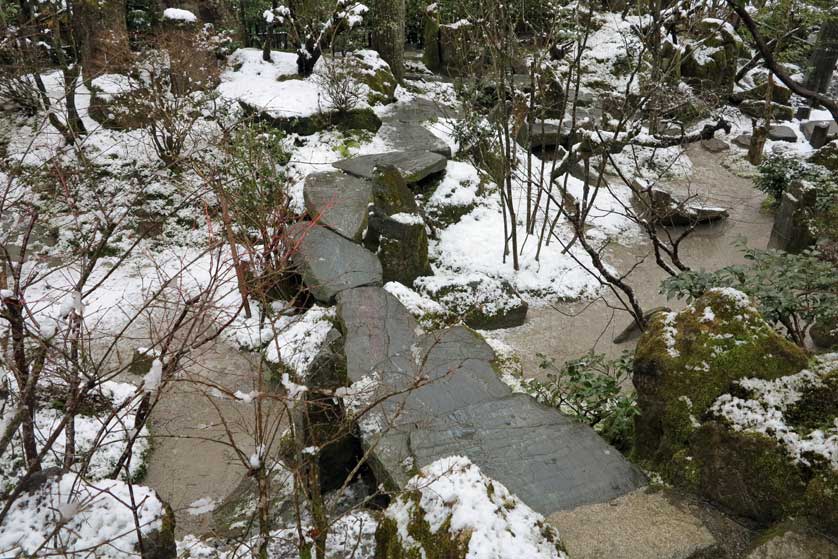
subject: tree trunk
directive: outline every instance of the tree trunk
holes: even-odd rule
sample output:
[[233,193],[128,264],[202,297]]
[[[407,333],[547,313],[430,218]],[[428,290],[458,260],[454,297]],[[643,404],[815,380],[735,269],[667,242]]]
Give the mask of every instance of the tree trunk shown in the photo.
[[88,82],[100,75],[108,73],[119,73],[126,70],[130,60],[130,54],[126,18],[126,0],[77,0],[74,4],[73,23],[75,39],[80,46],[79,53],[84,80]]
[[390,66],[393,74],[400,83],[404,75],[405,14],[405,0],[376,0],[370,8],[374,18],[372,34],[372,46]]
[[820,93],[826,93],[838,60],[838,14],[827,15],[817,38],[817,43],[809,61],[809,69],[805,83],[806,87]]

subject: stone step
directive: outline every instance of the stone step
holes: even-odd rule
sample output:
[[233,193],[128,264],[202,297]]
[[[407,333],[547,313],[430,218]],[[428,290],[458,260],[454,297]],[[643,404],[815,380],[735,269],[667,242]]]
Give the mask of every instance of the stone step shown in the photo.
[[415,184],[428,177],[444,171],[447,165],[447,158],[437,153],[426,151],[394,151],[386,153],[366,155],[343,160],[333,163],[334,167],[361,178],[372,179],[375,167],[394,166],[401,174],[405,181],[409,184]]

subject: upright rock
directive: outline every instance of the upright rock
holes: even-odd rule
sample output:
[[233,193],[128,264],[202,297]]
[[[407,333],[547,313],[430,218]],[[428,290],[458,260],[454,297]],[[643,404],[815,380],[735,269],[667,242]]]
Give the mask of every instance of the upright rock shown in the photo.
[[779,209],[776,214],[769,241],[768,248],[782,250],[793,253],[799,253],[813,245],[816,241],[814,233],[809,224],[817,196],[816,190],[803,181],[798,180],[792,182],[783,194]]

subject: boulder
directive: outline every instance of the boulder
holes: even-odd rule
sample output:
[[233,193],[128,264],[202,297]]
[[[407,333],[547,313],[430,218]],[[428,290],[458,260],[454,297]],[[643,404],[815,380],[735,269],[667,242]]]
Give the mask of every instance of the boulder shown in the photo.
[[440,49],[440,26],[438,13],[435,7],[437,5],[431,5],[425,10],[423,22],[423,51],[422,60],[426,67],[432,72],[437,73],[442,71],[442,61]]
[[569,125],[561,127],[558,125],[541,121],[533,122],[531,130],[527,127],[522,127],[520,131],[518,141],[523,144],[534,149],[540,149],[553,148],[566,145],[569,134]]
[[718,397],[706,413],[691,445],[695,466],[698,470],[702,494],[738,514],[765,525],[796,515],[808,516],[814,526],[833,535],[838,534],[838,503],[834,492],[838,487],[838,466],[835,462],[835,423],[838,419],[838,363],[833,353],[815,361],[809,369],[770,380],[751,377],[738,380],[723,394]]
[[810,335],[814,343],[818,348],[827,349],[838,349],[838,319],[826,320],[828,319],[819,319],[810,329]]
[[368,49],[354,51],[351,56],[355,62],[354,66],[353,77],[368,87],[367,103],[372,106],[382,104],[388,104],[395,101],[395,93],[398,83],[389,66],[376,51]]
[[737,66],[737,48],[735,43],[730,39],[717,36],[709,38],[689,56],[682,57],[680,69],[682,76],[686,82],[696,87],[700,93],[712,93],[724,97],[732,96]]
[[408,557],[435,557],[449,559],[465,559],[476,555],[498,559],[567,559],[557,531],[546,523],[543,516],[535,512],[501,483],[488,477],[481,469],[464,456],[451,456],[436,461],[421,469],[406,485],[404,492],[397,496],[385,511],[376,532],[376,558],[381,559],[402,559]]
[[264,123],[291,134],[297,134],[303,136],[308,136],[327,129],[334,128],[341,130],[365,130],[376,133],[382,124],[381,120],[371,108],[359,108],[341,112],[333,111],[318,112],[310,115],[296,115],[292,116],[272,114],[240,99],[238,102],[246,116],[256,121]]
[[716,138],[709,138],[711,139],[702,140],[701,143],[702,147],[707,151],[711,153],[719,153],[730,149],[730,145],[720,139]]
[[801,371],[808,361],[806,353],[774,331],[751,305],[747,296],[733,289],[712,289],[679,313],[658,313],[652,317],[647,329],[638,342],[634,361],[633,382],[637,391],[640,413],[635,422],[636,437],[634,451],[635,457],[659,469],[666,479],[689,485],[697,483],[691,460],[689,444],[703,414],[720,395],[728,391],[734,381],[747,377],[756,377],[769,380]]
[[808,121],[800,124],[800,129],[804,136],[815,149],[819,149],[828,143],[838,138],[838,124],[833,120],[824,120],[822,121]]
[[475,274],[464,276],[438,276],[418,278],[413,284],[417,292],[441,304],[449,313],[463,321],[467,325],[476,329],[491,329],[508,328],[523,325],[529,305],[518,295],[507,281]]
[[634,179],[632,183],[633,203],[643,218],[665,226],[690,226],[700,223],[708,223],[727,218],[729,214],[726,209],[717,207],[705,206],[698,201],[685,202],[680,200],[664,189],[654,186],[650,187],[643,179]]
[[[731,97],[731,101],[735,104],[741,103],[746,100],[765,101],[768,84],[767,80],[763,80],[760,84],[748,89],[736,92]],[[772,102],[784,105],[788,105],[791,97],[791,91],[781,83],[779,83],[775,80],[772,90]]]
[[370,231],[374,234],[377,245],[376,252],[382,265],[384,282],[397,281],[409,286],[417,277],[432,274],[428,256],[428,242],[425,223],[422,217],[415,213],[397,213],[388,216],[378,212],[372,212],[370,216]]
[[333,172],[315,173],[306,177],[303,191],[306,210],[311,218],[348,239],[357,242],[362,241],[367,227],[367,209],[372,200],[373,183],[338,171]]
[[741,134],[735,137],[733,143],[739,147],[745,149],[749,149],[751,144],[752,136],[751,134]]
[[303,281],[311,294],[319,301],[326,303],[333,302],[337,294],[344,290],[362,286],[382,284],[382,269],[379,260],[373,253],[324,227],[305,222],[294,225],[289,232],[289,238],[298,245],[291,257],[292,263],[302,276]]
[[395,166],[407,183],[411,185],[418,183],[428,177],[444,171],[447,163],[446,157],[429,151],[396,151],[385,153],[360,156],[332,163],[334,167],[356,176],[363,178],[372,179],[375,167]]
[[811,228],[810,223],[812,212],[817,202],[817,191],[803,181],[797,180],[792,182],[783,194],[780,205],[775,217],[768,245],[769,248],[795,253],[799,253],[813,245],[816,240],[815,235]]
[[838,141],[834,140],[820,148],[813,154],[809,157],[808,162],[820,165],[834,172],[838,172]]
[[[636,321],[632,319],[630,324],[623,329],[613,340],[613,343],[620,344],[627,342],[640,336],[642,332],[638,326]],[[643,317],[648,322],[655,314],[663,312],[671,312],[671,308],[667,307],[656,307],[644,313]]]
[[769,128],[768,134],[768,138],[774,141],[779,141],[793,143],[797,142],[797,136],[793,129],[787,126],[773,126]]
[[[747,116],[754,118],[762,118],[765,114],[765,102],[754,100],[747,100],[742,102],[739,106],[740,111]],[[772,118],[776,120],[787,121],[794,119],[794,108],[777,103],[772,103],[771,112]]]
[[394,281],[409,285],[418,277],[431,274],[428,253],[428,242],[424,219],[419,214],[415,199],[398,170],[394,166],[374,169],[373,204],[369,211],[369,231],[366,241],[367,246],[377,253],[382,266],[385,282]]
[[436,153],[450,159],[452,154],[449,144],[436,136],[423,126],[417,123],[409,123],[397,121],[385,123],[379,131],[379,136],[390,146],[399,151],[426,151]]
[[404,178],[397,168],[390,166],[382,166],[374,169],[372,183],[373,207],[387,216],[400,213],[417,213],[419,209],[413,193],[408,187]]
[[452,76],[462,76],[470,74],[477,68],[483,65],[484,51],[479,36],[479,30],[468,20],[463,19],[454,23],[439,25],[439,35],[438,48],[441,70],[445,74]]
[[764,535],[758,538],[747,553],[744,559],[838,559],[838,544],[816,533],[801,523],[788,522],[772,528]]

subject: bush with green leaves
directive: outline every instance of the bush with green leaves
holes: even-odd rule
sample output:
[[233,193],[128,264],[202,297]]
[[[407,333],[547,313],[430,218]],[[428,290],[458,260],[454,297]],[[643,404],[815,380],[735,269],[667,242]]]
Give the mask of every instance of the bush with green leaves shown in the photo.
[[631,448],[633,439],[634,417],[639,414],[635,393],[624,389],[631,376],[633,359],[629,352],[624,352],[618,359],[609,359],[606,355],[592,353],[557,366],[554,360],[540,354],[541,368],[547,371],[545,379],[526,379],[521,384],[528,393],[543,403],[557,408],[564,413],[592,426],[601,436],[621,451],[626,451]]
[[804,178],[804,163],[793,157],[780,154],[769,156],[758,168],[758,174],[755,180],[756,188],[772,197],[775,205],[779,204],[785,191],[793,179]]
[[765,319],[799,345],[803,347],[807,330],[816,320],[828,324],[838,318],[838,268],[816,251],[808,251],[801,254],[794,254],[772,250],[745,249],[745,254],[748,264],[727,266],[716,271],[687,271],[663,281],[662,290],[667,296],[692,301],[711,288],[731,287],[739,290],[750,296]]

